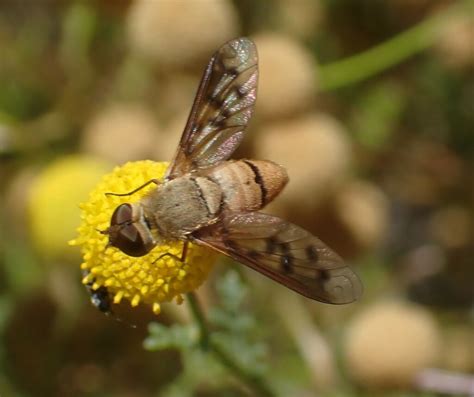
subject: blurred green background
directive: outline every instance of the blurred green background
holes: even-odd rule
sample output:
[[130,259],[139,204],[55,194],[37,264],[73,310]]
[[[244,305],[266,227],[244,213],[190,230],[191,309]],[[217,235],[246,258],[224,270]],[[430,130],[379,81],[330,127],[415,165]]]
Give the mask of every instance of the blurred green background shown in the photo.
[[[2,0],[0,8],[0,396],[246,396],[251,395],[302,396],[397,396],[474,395],[474,174],[474,6],[472,1],[424,0],[300,0],[296,1],[126,0],[61,1],[57,0]],[[257,44],[260,60],[259,94],[255,113],[245,139],[234,157],[268,158],[288,168],[291,182],[268,210],[310,229],[351,263],[363,281],[366,292],[360,301],[342,308],[309,301],[228,260],[219,260],[210,278],[198,291],[212,333],[231,359],[230,363],[198,344],[196,324],[185,303],[164,305],[164,312],[156,318],[146,306],[131,310],[126,302],[120,309],[121,322],[95,311],[81,282],[79,250],[68,246],[79,223],[79,205],[104,173],[127,161],[140,159],[171,160],[202,72],[210,56],[226,40],[242,35],[251,37]]]

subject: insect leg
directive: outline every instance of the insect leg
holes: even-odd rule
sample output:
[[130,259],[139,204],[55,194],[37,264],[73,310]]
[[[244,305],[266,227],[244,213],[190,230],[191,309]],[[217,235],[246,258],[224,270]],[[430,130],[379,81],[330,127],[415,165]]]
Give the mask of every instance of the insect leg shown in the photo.
[[186,259],[188,248],[189,241],[185,241],[183,245],[183,247],[181,255],[181,261],[184,263]]
[[169,253],[165,253],[159,256],[153,263],[154,263],[163,258],[168,256],[174,259],[183,263],[185,263],[186,258],[188,249],[188,246],[189,242],[187,241],[186,240],[183,244],[182,253],[181,251],[181,256],[179,256]]
[[152,179],[135,189],[130,192],[126,193],[116,193],[108,192],[104,194],[107,196],[128,196],[132,195],[150,184],[153,183],[157,185],[159,185],[161,182],[157,179]]

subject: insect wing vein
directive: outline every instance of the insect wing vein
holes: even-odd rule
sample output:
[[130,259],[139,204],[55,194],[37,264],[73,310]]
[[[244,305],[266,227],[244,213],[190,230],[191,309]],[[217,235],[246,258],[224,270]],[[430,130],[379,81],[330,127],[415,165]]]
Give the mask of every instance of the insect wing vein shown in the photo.
[[252,212],[240,214],[227,214],[221,222],[198,231],[194,237],[199,242],[223,253],[305,296],[325,303],[342,304],[349,303],[359,298],[362,293],[362,285],[355,273],[347,266],[343,262],[341,258],[317,238],[300,227],[270,215]]
[[238,38],[223,45],[212,57],[204,73],[189,117],[173,161],[166,175],[166,179],[172,179],[197,169],[207,168],[229,158],[243,138],[243,133],[251,117],[256,97],[256,90],[258,78],[257,51],[254,43],[246,38]]

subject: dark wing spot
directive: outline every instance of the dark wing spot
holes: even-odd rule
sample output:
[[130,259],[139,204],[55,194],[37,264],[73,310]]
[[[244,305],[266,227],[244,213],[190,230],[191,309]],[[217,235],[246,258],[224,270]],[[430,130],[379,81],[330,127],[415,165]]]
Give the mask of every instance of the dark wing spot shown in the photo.
[[226,71],[226,73],[234,77],[236,77],[239,73],[236,68],[228,68]]
[[278,241],[275,237],[271,236],[273,237],[268,238],[266,242],[266,252],[270,254],[271,254],[275,253],[278,247]]
[[255,250],[249,250],[247,253],[247,255],[251,258],[256,260],[257,259],[261,257],[261,253]]
[[288,243],[281,243],[280,245],[283,255],[282,255],[280,260],[280,264],[282,268],[285,273],[292,273],[293,271],[293,258],[290,252],[290,247]]
[[244,88],[243,86],[239,86],[235,87],[234,91],[238,99],[242,99],[247,93]]
[[305,250],[307,258],[311,261],[314,262],[318,260],[318,253],[316,247],[312,245],[308,245]]
[[238,247],[234,240],[228,239],[224,239],[226,240],[223,240],[224,245],[230,249],[235,250],[239,249],[238,248]]
[[316,278],[319,280],[326,281],[330,279],[330,274],[328,270],[322,269],[321,270],[317,270],[316,274]]
[[222,99],[217,96],[213,95],[211,95],[208,97],[208,101],[215,109],[219,109],[222,107],[223,103]]
[[232,113],[229,109],[225,108],[221,109],[220,113],[221,115],[224,119],[229,118],[232,114]]
[[214,63],[213,61],[213,66],[214,70],[220,74],[222,74],[226,69],[222,58],[218,57],[213,57]]
[[282,268],[285,273],[292,273],[292,257],[288,255],[283,255],[280,260],[280,264]]

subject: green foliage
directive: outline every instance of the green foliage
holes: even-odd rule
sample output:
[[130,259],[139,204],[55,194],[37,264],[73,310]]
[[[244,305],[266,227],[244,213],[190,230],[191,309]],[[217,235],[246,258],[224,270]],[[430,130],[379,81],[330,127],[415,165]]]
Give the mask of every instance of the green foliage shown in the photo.
[[[237,272],[231,270],[226,273],[218,280],[217,285],[218,304],[209,311],[207,328],[199,330],[195,324],[175,324],[169,327],[156,323],[149,324],[149,334],[144,343],[145,349],[153,351],[169,349],[177,349],[181,352],[184,364],[184,370],[178,379],[164,395],[184,396],[183,391],[190,392],[200,384],[211,384],[215,387],[224,385],[229,382],[228,376],[224,375],[225,367],[242,372],[245,377],[258,378],[265,376],[268,369],[265,360],[267,353],[267,349],[264,343],[256,338],[259,328],[255,315],[244,307],[248,291]],[[210,339],[203,343],[204,338]],[[195,369],[204,369],[201,371]]]
[[0,69],[0,86],[2,87],[0,91],[0,119],[13,120],[29,119],[39,115],[43,112],[50,106],[51,99],[45,91],[41,84],[35,81],[26,81],[23,77],[11,75],[7,76],[2,74]]
[[66,11],[62,24],[63,34],[61,44],[59,49],[60,53],[59,55],[65,67],[69,69],[71,73],[84,73],[88,65],[89,53],[92,42],[97,29],[97,17],[94,8],[83,2],[78,2],[72,4]]
[[211,309],[208,317],[211,325],[216,331],[211,334],[211,342],[217,345],[229,355],[241,368],[245,368],[248,373],[259,376],[263,376],[268,369],[264,362],[267,355],[267,348],[264,343],[256,339],[260,329],[254,314],[244,307],[246,297],[248,293],[247,287],[243,284],[237,272],[233,271],[228,271],[219,281],[217,285],[217,289],[220,305],[216,305]]
[[351,117],[351,123],[355,138],[360,144],[369,149],[373,150],[382,149],[388,145],[392,136],[395,131],[406,102],[406,96],[405,92],[399,85],[394,82],[382,82],[370,88],[360,96],[353,109]]
[[144,348],[151,351],[157,351],[170,348],[184,350],[188,350],[197,346],[199,339],[199,329],[193,324],[187,325],[175,324],[168,327],[162,324],[154,322],[148,325],[149,336],[144,341]]
[[29,292],[40,283],[44,282],[45,272],[40,268],[38,259],[29,245],[24,241],[19,238],[14,239],[6,238],[9,244],[4,247],[4,281],[12,294],[18,296]]

